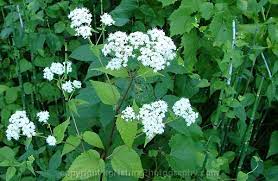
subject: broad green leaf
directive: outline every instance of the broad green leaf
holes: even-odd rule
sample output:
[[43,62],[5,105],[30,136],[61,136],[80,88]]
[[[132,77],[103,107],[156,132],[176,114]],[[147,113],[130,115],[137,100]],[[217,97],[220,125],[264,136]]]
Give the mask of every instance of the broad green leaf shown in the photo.
[[94,150],[88,150],[77,157],[73,162],[68,170],[66,175],[64,179],[63,178],[64,181],[69,180],[83,180],[87,179],[100,176],[104,171],[105,169],[105,165],[104,161],[100,158],[100,156],[98,152]]
[[137,122],[133,121],[126,121],[124,120],[120,117],[118,117],[116,122],[117,130],[118,130],[120,134],[122,139],[127,146],[132,147],[132,145],[134,141],[135,137],[137,133]]
[[157,0],[161,2],[163,6],[167,6],[175,3],[177,0]]
[[118,101],[120,98],[120,94],[118,90],[115,86],[108,83],[101,82],[97,81],[91,81],[91,83],[93,86],[96,92],[96,93],[100,99],[104,104],[111,105],[116,105]]
[[69,119],[65,121],[54,128],[53,133],[54,137],[55,137],[57,142],[56,142],[57,144],[61,143],[64,137],[64,134],[70,122]]
[[20,72],[22,73],[32,69],[33,67],[31,63],[25,59],[21,59],[19,62]]
[[207,20],[211,18],[214,13],[214,7],[212,3],[209,2],[205,2],[201,4],[200,8],[201,16],[205,19]]
[[12,179],[16,172],[16,168],[14,167],[9,167],[6,172],[6,181],[8,181]]
[[91,131],[87,131],[83,133],[83,140],[89,144],[98,148],[100,148],[104,149],[103,143],[102,142],[98,134],[95,133]]
[[138,3],[137,0],[122,0],[120,4],[112,11],[110,13],[115,21],[115,25],[118,26],[122,26],[128,23],[130,18],[131,18],[134,12],[138,7]]
[[23,85],[23,87],[25,94],[29,94],[28,95],[32,93],[33,91],[33,84],[32,84],[29,82],[25,82]]
[[248,174],[244,173],[245,172],[240,171],[237,176],[237,181],[246,181],[248,178]]
[[268,1],[272,4],[278,4],[278,0],[270,0]]
[[87,44],[83,45],[74,50],[70,56],[71,58],[81,61],[90,62],[94,61],[98,61],[96,56],[94,54],[92,50],[91,45]]
[[5,146],[1,148],[0,149],[0,162],[4,161],[5,160],[13,160],[15,156],[16,152],[15,154],[14,150],[6,146]]
[[273,131],[271,135],[270,144],[270,146],[268,152],[267,157],[269,157],[278,153],[278,140],[277,142],[278,138],[278,131]]
[[10,87],[12,88],[8,88],[6,91],[5,99],[8,104],[10,104],[16,101],[18,96],[18,88],[14,87]]
[[169,164],[173,170],[179,172],[183,172],[187,170],[193,170],[200,169],[203,163],[205,155],[204,154],[204,150],[200,142],[198,141],[194,141],[191,137],[178,134],[175,134],[171,139],[169,143],[171,150],[168,160]]
[[81,139],[77,136],[70,135],[66,140],[62,151],[62,156],[72,151],[78,147],[81,142]]
[[139,178],[139,177],[143,177],[144,173],[139,155],[134,150],[130,148],[126,145],[122,145],[114,149],[113,153],[112,154],[112,159],[111,161],[113,170],[120,175],[133,176]]
[[105,73],[112,75],[112,76],[117,77],[123,78],[128,77],[128,73],[127,69],[124,68],[117,70],[106,69],[105,67],[102,67],[98,68],[93,68],[93,70],[95,70]]

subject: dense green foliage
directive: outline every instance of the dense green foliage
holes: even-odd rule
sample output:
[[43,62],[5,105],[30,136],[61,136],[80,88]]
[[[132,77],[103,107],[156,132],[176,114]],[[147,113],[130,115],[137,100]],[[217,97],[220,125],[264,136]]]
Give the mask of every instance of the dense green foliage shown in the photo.
[[[238,180],[278,180],[278,126],[277,105],[278,95],[277,91],[278,79],[278,0],[109,0],[76,0],[72,1],[38,0],[0,0],[1,15],[0,20],[0,109],[1,113],[0,132],[0,180],[109,180],[113,181],[154,180],[224,180],[234,178]],[[178,48],[176,57],[169,67],[156,73],[142,66],[136,72],[123,69],[113,71],[105,69],[102,64],[107,64],[108,59],[102,55],[101,48],[108,34],[119,30],[129,33],[137,31],[145,32],[154,27],[162,28],[172,38]],[[146,143],[144,134],[140,134],[141,128],[139,124],[123,121],[118,115],[128,105],[135,107],[161,99],[165,100],[170,107],[181,97],[187,97],[200,116],[197,123],[188,126],[180,119],[167,124],[164,134],[155,136],[150,142]],[[21,138],[17,141],[8,141],[5,132],[9,123],[10,116],[17,110],[25,110],[42,133],[49,134],[50,130],[35,121],[36,113],[41,110],[47,110],[51,113],[49,122],[53,128],[53,134],[57,140],[57,145],[53,147],[46,144],[44,138],[35,137],[31,139]],[[43,80],[43,69],[55,61],[63,62],[69,60],[73,62],[73,72],[69,73],[68,77],[82,81],[82,88],[70,97],[64,96],[55,83]],[[70,21],[67,16],[71,10],[79,6],[88,8],[93,14],[93,26],[96,31],[91,38],[92,44],[86,40],[74,36],[75,32],[70,26]],[[115,26],[107,27],[104,36],[100,32],[100,15],[104,12],[110,13],[116,22]]]

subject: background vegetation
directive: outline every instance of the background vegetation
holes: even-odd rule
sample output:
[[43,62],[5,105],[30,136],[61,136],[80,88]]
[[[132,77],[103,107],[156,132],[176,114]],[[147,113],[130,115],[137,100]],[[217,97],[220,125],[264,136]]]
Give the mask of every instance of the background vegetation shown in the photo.
[[[191,180],[222,180],[235,178],[239,180],[278,180],[278,167],[277,162],[278,144],[277,117],[278,53],[278,0],[272,0],[99,0],[76,0],[72,1],[38,0],[10,1],[0,0],[1,15],[0,50],[0,108],[1,112],[0,135],[0,178],[4,180],[82,180]],[[127,32],[146,31],[154,27],[162,28],[175,42],[178,48],[177,57],[173,63],[159,74],[143,70],[135,75],[124,75],[118,72],[108,72],[111,82],[121,94],[119,101],[106,103],[98,94],[106,89],[101,85],[99,90],[90,80],[105,82],[106,78],[97,59],[100,58],[105,64],[108,60],[98,53],[100,46],[91,51],[88,41],[75,37],[67,16],[71,10],[79,6],[87,7],[92,12],[95,26],[100,26],[99,17],[104,12],[109,12],[116,21],[115,26],[108,27],[105,34],[119,30]],[[163,135],[157,136],[144,147],[144,136],[132,137],[132,125],[122,125],[115,120],[122,109],[134,102],[139,105],[161,99],[171,105],[180,97],[187,97],[199,113],[201,118],[198,123],[188,127],[181,121],[171,122]],[[51,115],[49,123],[59,132],[55,136],[64,141],[54,147],[49,147],[42,138],[22,139],[17,142],[7,141],[5,133],[10,115],[21,109],[25,109],[33,120],[38,110],[49,110]],[[71,101],[66,101],[56,85],[43,79],[42,70],[53,62],[68,60],[73,61],[74,71],[68,75],[72,78],[82,80],[83,86]],[[97,175],[83,174],[69,175],[65,176],[69,169],[76,171],[99,171]],[[156,171],[173,171],[177,174],[151,174]],[[95,44],[100,34],[95,32],[90,40]],[[72,119],[76,119],[79,132],[77,135]],[[130,176],[123,172],[127,170],[138,174]],[[104,166],[106,171],[117,172],[110,175],[104,174]],[[40,128],[47,133],[48,129]],[[106,41],[101,39],[101,44]]]

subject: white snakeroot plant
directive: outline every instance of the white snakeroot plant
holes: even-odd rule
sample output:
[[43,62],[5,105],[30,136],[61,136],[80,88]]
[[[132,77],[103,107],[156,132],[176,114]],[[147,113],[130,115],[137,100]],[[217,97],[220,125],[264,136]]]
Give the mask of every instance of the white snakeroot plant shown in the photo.
[[73,87],[77,89],[80,89],[82,85],[82,83],[80,81],[76,80],[75,79],[72,83]]
[[138,118],[142,122],[143,126],[143,131],[146,135],[148,140],[151,140],[154,136],[158,134],[162,134],[164,131],[165,124],[163,123],[163,119],[165,118],[168,107],[167,103],[165,101],[159,100],[160,101],[156,101],[149,104],[145,104],[139,109],[139,113]]
[[47,123],[49,119],[50,116],[48,111],[41,111],[37,113],[37,117],[39,122],[43,123]]
[[50,69],[51,68],[47,67],[43,70],[43,78],[49,80],[47,81],[52,81],[54,77],[54,75]]
[[182,98],[176,102],[173,106],[173,108],[172,108],[175,115],[183,118],[188,126],[189,126],[195,122],[198,117],[198,113],[194,112],[190,103],[189,99],[185,98]]
[[53,74],[62,75],[64,72],[64,67],[62,63],[57,62],[53,62],[50,67],[50,69]]
[[78,36],[82,36],[82,38],[86,39],[90,37],[91,35],[91,31],[92,29],[90,23],[91,25],[92,19],[92,15],[88,9],[83,7],[84,8],[77,8],[70,12],[70,13],[68,16],[68,17],[71,21],[71,28],[73,28],[74,29],[76,33],[75,35]]
[[26,114],[26,111],[16,111],[9,119],[9,123],[8,127],[6,131],[6,136],[8,140],[14,139],[17,140],[20,138],[21,131],[22,131],[22,135],[24,135],[30,138],[31,137],[36,135],[35,127],[34,123],[30,121]]
[[99,17],[101,18],[100,21],[106,26],[110,26],[114,24],[115,24],[115,22],[110,14],[106,13],[105,13]]
[[156,72],[165,69],[176,56],[176,47],[174,43],[170,37],[166,36],[162,30],[155,28],[146,32],[148,33],[139,32],[135,32],[128,35],[124,32],[117,31],[117,32],[109,34],[107,41],[102,50],[102,53],[106,56],[111,58],[106,67],[108,69],[115,70],[119,69],[123,67],[127,67],[127,64],[130,58],[135,58],[145,66],[152,68]]
[[46,143],[50,146],[55,146],[57,141],[56,142],[56,138],[54,136],[50,135],[46,138]]
[[131,121],[135,119],[136,119],[137,116],[136,115],[132,107],[129,106],[125,108],[121,113],[121,118],[125,120],[126,121]]
[[80,81],[74,80],[73,82],[70,80],[66,81],[66,82],[62,84],[62,90],[68,93],[72,93],[75,89],[80,89],[82,85]]

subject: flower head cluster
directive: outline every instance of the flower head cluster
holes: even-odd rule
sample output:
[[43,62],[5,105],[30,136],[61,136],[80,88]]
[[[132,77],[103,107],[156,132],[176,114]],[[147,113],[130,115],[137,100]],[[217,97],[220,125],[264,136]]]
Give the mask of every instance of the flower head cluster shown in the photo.
[[57,141],[56,142],[56,138],[54,136],[50,135],[46,138],[46,143],[50,146],[55,146]]
[[189,99],[183,98],[182,98],[176,102],[173,107],[173,112],[174,110],[175,115],[182,117],[186,122],[187,126],[189,126],[193,123],[195,122],[198,117],[198,113],[194,112],[189,101]]
[[136,119],[136,115],[132,107],[129,106],[127,107],[123,110],[121,114],[121,118],[125,120],[126,121],[128,121]]
[[109,34],[107,41],[108,41],[104,46],[102,50],[104,56],[109,56],[112,58],[109,62],[106,68],[114,70],[115,69],[119,69],[127,66],[127,63],[130,57],[136,58],[145,66],[152,68],[155,72],[163,69],[171,63],[169,62],[175,58],[176,46],[170,37],[167,37],[163,31],[155,28],[153,29],[146,32],[148,33],[139,32],[135,32],[128,35],[126,33],[118,31],[114,33]]
[[16,111],[9,119],[9,123],[8,127],[6,131],[6,135],[8,140],[14,139],[17,140],[20,138],[21,131],[23,132],[21,133],[29,138],[36,135],[34,123],[30,121],[26,114],[26,111]]
[[136,119],[140,120],[142,122],[143,126],[143,131],[146,135],[148,140],[150,140],[157,134],[162,134],[164,131],[165,123],[164,125],[163,120],[167,111],[168,106],[166,102],[161,100],[157,101],[156,101],[149,104],[144,104],[139,110],[139,111],[138,115],[136,115],[132,107],[128,107],[124,110],[122,112],[121,116],[124,120],[129,121]]
[[70,80],[66,81],[66,82],[62,84],[62,90],[68,93],[72,93],[75,89],[80,89],[82,84],[81,83],[80,81],[75,80],[73,81]]
[[43,73],[43,77],[48,80],[50,81],[53,80],[55,74],[60,75],[65,74],[63,73],[68,73],[72,72],[72,63],[70,62],[65,62],[61,63],[57,62],[53,62],[50,67],[48,67],[44,68]]
[[110,26],[114,24],[115,24],[115,22],[110,14],[106,13],[103,14],[103,16],[102,14],[100,18],[102,19],[100,21],[106,26]]
[[92,15],[88,9],[86,8],[77,8],[70,12],[70,13],[68,16],[68,17],[71,21],[71,28],[75,29],[76,33],[76,36],[81,36],[85,39],[86,39],[92,35],[91,30],[91,24],[90,26],[92,19]]
[[50,116],[48,111],[41,111],[37,113],[37,117],[39,122],[43,123],[47,123],[47,121],[48,121]]
[[157,134],[162,134],[164,131],[165,123],[164,125],[163,120],[167,111],[168,106],[166,102],[161,100],[158,101],[156,101],[150,104],[144,104],[141,109],[140,107],[138,118],[142,121],[143,127],[143,133],[144,131],[146,135],[149,140],[150,140]]

